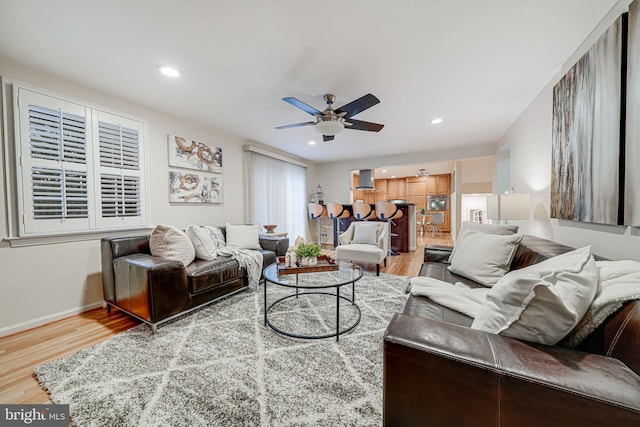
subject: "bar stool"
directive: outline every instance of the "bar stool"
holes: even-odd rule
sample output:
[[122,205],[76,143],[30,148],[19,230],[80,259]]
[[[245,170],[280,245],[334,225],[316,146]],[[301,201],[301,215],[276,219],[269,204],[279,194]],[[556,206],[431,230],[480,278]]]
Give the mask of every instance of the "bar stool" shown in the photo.
[[396,204],[391,203],[386,201],[376,202],[375,208],[377,216],[380,220],[387,221],[389,230],[388,237],[389,235],[388,254],[390,256],[398,256],[399,254],[392,251],[391,246],[391,240],[392,236],[397,236],[397,234],[391,232],[391,227],[393,224],[393,219],[397,219],[402,217],[403,213]]
[[344,208],[344,206],[340,204],[332,202],[327,202],[326,207],[327,214],[330,218],[335,220],[343,218],[347,218],[351,216],[351,215],[348,209]]
[[311,220],[316,220],[317,224],[318,244],[321,244],[320,218],[324,216],[326,217],[326,207],[318,203],[308,203],[308,215]]
[[362,202],[355,202],[352,204],[353,214],[357,221],[371,219],[376,217],[376,212],[374,208],[370,204]]

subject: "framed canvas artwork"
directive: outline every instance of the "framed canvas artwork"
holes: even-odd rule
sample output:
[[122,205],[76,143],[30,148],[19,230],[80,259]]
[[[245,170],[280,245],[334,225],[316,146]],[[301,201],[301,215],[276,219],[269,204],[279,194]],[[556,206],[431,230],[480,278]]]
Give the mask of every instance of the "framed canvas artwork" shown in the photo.
[[640,162],[640,1],[633,1],[629,7],[628,24],[627,76],[626,111],[625,166],[624,217],[624,225],[640,227],[640,170],[638,166]]
[[619,162],[620,155],[621,119],[622,79],[622,53],[623,25],[621,16],[577,62],[554,87],[553,92],[551,187],[550,216],[554,218],[605,224],[619,224],[620,198],[619,193],[621,182]]
[[201,142],[189,139],[182,136],[168,135],[168,160],[169,166],[198,170],[206,172],[218,173],[222,173],[222,149],[218,147],[213,147]]
[[223,203],[223,185],[222,176],[218,175],[202,173],[189,173],[170,171],[169,176],[170,187],[169,196],[170,203]]

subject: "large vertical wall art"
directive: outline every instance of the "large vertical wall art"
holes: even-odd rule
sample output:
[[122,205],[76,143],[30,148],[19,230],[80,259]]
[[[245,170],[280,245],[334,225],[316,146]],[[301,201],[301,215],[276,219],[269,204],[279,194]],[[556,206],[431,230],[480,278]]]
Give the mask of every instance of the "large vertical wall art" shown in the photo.
[[550,216],[555,218],[606,224],[618,224],[620,216],[620,158],[622,107],[623,68],[624,17],[620,17],[594,45],[579,60],[553,88],[552,168]]
[[629,14],[629,22],[627,64],[627,99],[625,151],[625,163],[624,224],[639,227],[640,223],[640,97],[640,2],[635,1],[630,5]]

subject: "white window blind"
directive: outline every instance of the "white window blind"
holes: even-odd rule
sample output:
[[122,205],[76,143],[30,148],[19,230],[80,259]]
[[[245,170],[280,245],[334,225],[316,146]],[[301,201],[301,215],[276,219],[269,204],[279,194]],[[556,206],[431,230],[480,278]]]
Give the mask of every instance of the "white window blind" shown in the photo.
[[14,89],[16,103],[17,187],[20,235],[31,235],[88,231],[146,225],[145,209],[143,148],[144,124],[137,120],[110,113],[17,85]]
[[288,232],[291,239],[306,235],[306,168],[301,166],[252,151],[246,151],[249,178],[248,182],[249,186],[251,221],[255,223],[278,225],[276,232]]

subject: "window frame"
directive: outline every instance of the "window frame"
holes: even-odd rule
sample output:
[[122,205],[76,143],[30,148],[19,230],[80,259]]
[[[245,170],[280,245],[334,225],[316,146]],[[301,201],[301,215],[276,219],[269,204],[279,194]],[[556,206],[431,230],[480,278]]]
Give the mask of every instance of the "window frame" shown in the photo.
[[[106,235],[116,235],[138,229],[148,230],[149,206],[148,133],[146,120],[61,94],[2,76],[2,138],[4,145],[3,157],[7,228],[5,240],[14,246],[98,239]],[[87,174],[86,182],[88,203],[88,218],[77,218],[36,220],[29,217],[33,208],[30,177],[33,163],[40,163],[31,156],[28,112],[29,108],[21,98],[25,93],[39,101],[48,100],[50,105],[71,106],[85,112],[86,162],[80,169],[86,168]],[[139,206],[140,216],[103,217],[101,201],[102,194],[100,177],[108,168],[100,165],[100,142],[98,138],[98,122],[101,118],[110,124],[123,126],[134,126],[138,133],[139,167],[137,171],[123,174],[123,167],[110,169],[120,175],[134,175],[138,177],[140,197]],[[35,228],[30,222],[39,221]],[[31,103],[47,108],[39,102]],[[67,113],[65,108],[61,113]]]

